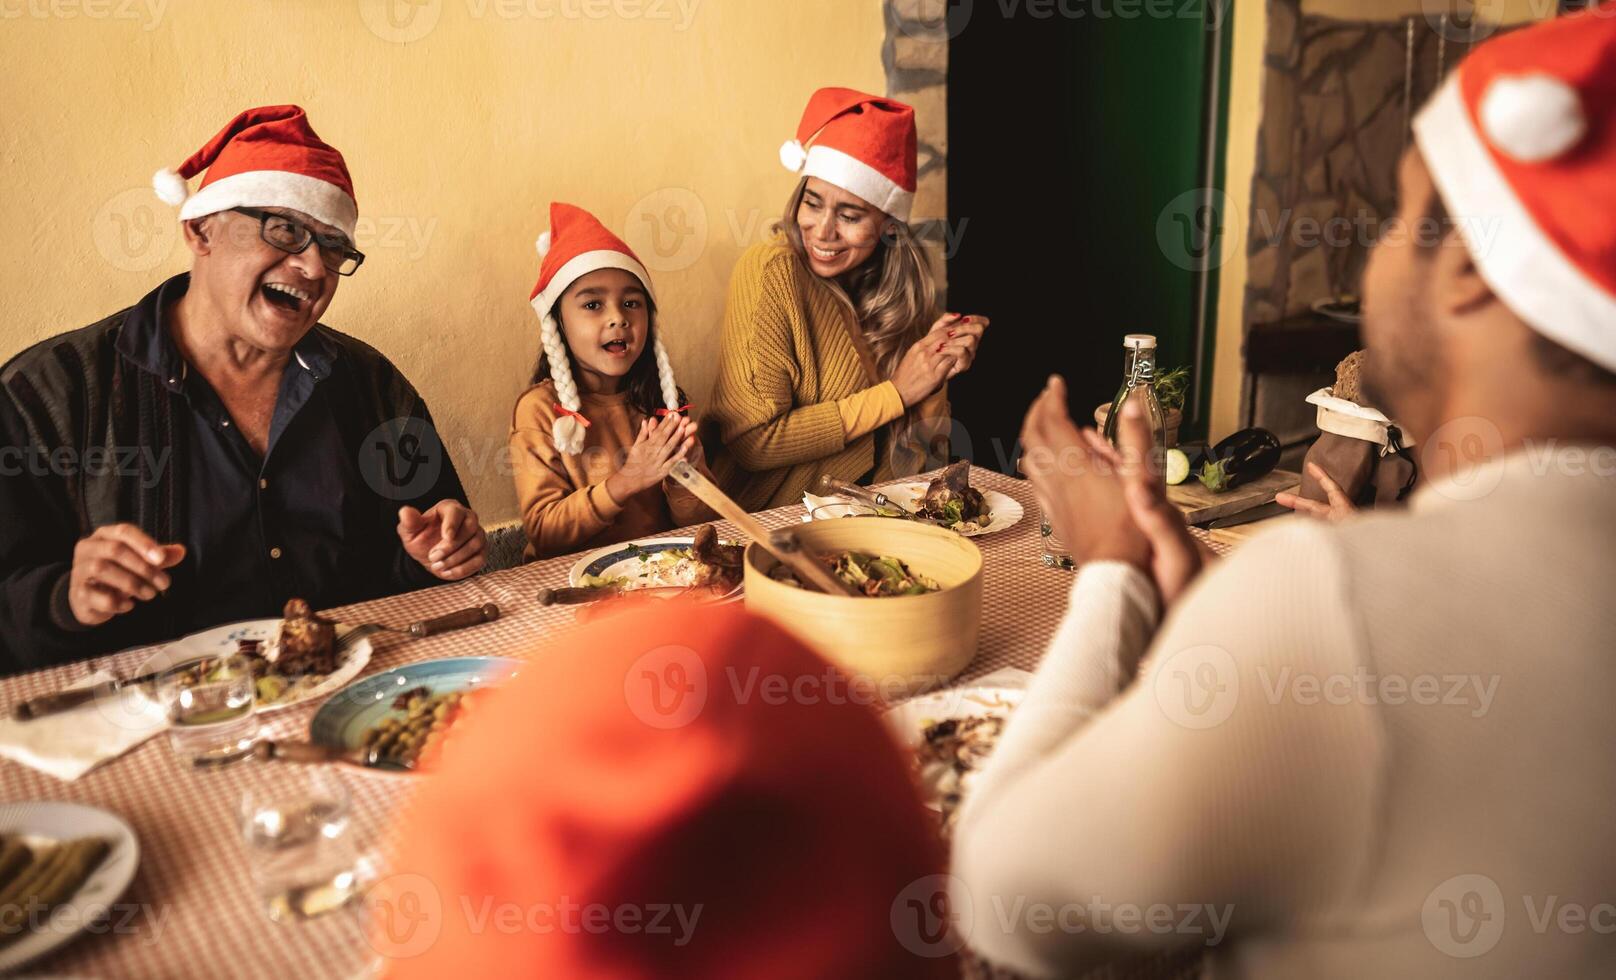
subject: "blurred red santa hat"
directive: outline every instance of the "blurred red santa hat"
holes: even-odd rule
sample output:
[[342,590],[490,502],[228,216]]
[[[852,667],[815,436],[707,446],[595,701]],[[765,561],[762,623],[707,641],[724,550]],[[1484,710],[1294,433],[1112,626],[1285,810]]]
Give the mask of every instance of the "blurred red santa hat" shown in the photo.
[[892,923],[906,896],[945,870],[935,819],[921,808],[907,763],[877,714],[838,683],[835,669],[778,627],[737,607],[672,601],[651,601],[652,611],[622,613],[548,642],[468,720],[400,826],[403,847],[392,868],[395,888],[376,897],[373,943],[390,961],[389,978],[486,977],[645,980],[837,977],[876,980],[927,980],[960,975],[946,948],[913,950]]
[[1616,370],[1616,99],[1616,9],[1592,9],[1522,29],[1489,41],[1469,55],[1416,119],[1414,132],[1435,184],[1471,250],[1479,272],[1502,300],[1535,331],[1607,368]]

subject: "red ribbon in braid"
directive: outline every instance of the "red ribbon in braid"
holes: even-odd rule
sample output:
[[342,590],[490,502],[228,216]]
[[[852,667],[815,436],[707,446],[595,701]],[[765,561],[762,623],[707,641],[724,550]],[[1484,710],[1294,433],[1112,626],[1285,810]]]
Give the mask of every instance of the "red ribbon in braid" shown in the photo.
[[590,421],[580,412],[573,411],[558,403],[553,403],[553,408],[559,415],[566,416],[570,416],[578,420],[580,424],[586,428],[591,425]]

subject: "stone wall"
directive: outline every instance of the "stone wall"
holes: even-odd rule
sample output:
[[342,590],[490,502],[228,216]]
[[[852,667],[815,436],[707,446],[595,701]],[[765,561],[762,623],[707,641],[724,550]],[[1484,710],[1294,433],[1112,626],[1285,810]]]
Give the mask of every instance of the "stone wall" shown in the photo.
[[[947,217],[947,76],[949,52],[948,0],[886,0],[887,37],[882,51],[889,95],[916,107],[918,151],[918,185],[912,220],[916,230],[940,257]],[[946,264],[937,262],[940,284],[946,285]]]
[[[1397,167],[1411,139],[1411,121],[1444,77],[1473,47],[1465,31],[1446,19],[1430,20],[1421,12],[1400,20],[1346,20],[1302,13],[1302,0],[1267,0],[1268,30],[1263,61],[1262,110],[1246,235],[1248,278],[1244,296],[1244,332],[1308,312],[1316,301],[1361,294],[1362,275],[1382,225],[1397,212]],[[1290,468],[1315,432],[1314,411],[1304,396],[1333,380],[1333,370],[1298,364],[1293,370],[1248,374],[1242,389],[1242,418],[1275,432],[1292,450],[1282,464]],[[1480,24],[1478,37],[1496,33],[1496,25]]]
[[1302,15],[1297,0],[1268,0],[1269,29],[1264,65],[1263,109],[1247,241],[1250,268],[1246,296],[1246,324],[1270,322],[1305,311],[1317,300],[1359,292],[1359,282],[1380,223],[1396,212],[1396,168],[1409,139],[1409,120],[1433,91],[1439,78],[1467,52],[1469,45],[1434,29],[1423,17],[1387,22],[1357,22]]

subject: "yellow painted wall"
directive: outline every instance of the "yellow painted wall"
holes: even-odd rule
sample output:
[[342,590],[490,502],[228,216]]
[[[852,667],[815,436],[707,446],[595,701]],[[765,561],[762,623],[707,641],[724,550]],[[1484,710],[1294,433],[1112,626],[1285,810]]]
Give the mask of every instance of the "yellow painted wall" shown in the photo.
[[701,403],[712,384],[725,285],[735,259],[779,214],[794,182],[776,158],[812,89],[828,83],[884,91],[882,0],[0,0],[0,157],[5,231],[0,236],[0,362],[38,339],[89,323],[130,303],[189,263],[172,208],[157,202],[148,183],[154,169],[177,165],[241,108],[289,101],[305,106],[317,131],[347,156],[360,206],[359,246],[369,257],[359,274],[343,283],[324,321],[376,346],[396,362],[428,399],[477,507],[487,522],[515,516],[511,479],[499,463],[511,409],[537,354],[537,320],[525,302],[538,272],[533,240],[547,226],[547,203],[558,198],[588,207],[626,237],[652,268],[669,345],[682,385]]
[[1220,268],[1211,403],[1208,434],[1213,441],[1239,429],[1243,370],[1244,297],[1248,273],[1245,240],[1256,161],[1257,138],[1261,119],[1261,88],[1267,23],[1266,0],[1241,0],[1233,4],[1232,38],[1225,166],[1225,186],[1228,190],[1227,209],[1224,216],[1223,264]]
[[1552,16],[1557,8],[1557,0],[1302,0],[1301,9],[1304,14],[1347,20],[1393,20],[1414,15],[1437,16],[1445,10],[1468,14],[1472,11],[1479,14],[1482,21],[1504,24],[1520,23]]

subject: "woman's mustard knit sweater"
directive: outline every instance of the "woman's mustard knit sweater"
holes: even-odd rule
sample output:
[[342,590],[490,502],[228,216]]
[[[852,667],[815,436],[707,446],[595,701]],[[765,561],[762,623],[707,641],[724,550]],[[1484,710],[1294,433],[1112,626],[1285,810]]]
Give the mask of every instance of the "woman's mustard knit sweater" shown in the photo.
[[[906,413],[895,386],[878,376],[875,362],[854,323],[853,310],[799,262],[779,236],[744,252],[731,277],[722,332],[719,375],[707,419],[724,445],[713,466],[721,485],[750,512],[799,501],[824,473],[845,481],[908,475],[945,460],[948,417],[946,386]],[[923,446],[932,453],[929,458],[916,450]]]

